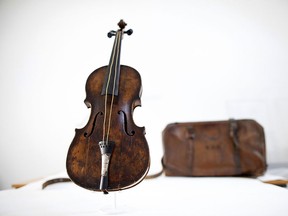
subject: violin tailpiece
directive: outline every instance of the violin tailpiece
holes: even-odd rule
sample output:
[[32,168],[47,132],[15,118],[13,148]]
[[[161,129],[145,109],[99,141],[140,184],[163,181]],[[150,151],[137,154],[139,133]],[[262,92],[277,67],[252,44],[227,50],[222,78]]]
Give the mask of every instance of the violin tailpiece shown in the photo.
[[100,141],[99,144],[100,149],[101,153],[101,176],[99,189],[105,193],[103,194],[108,194],[107,190],[108,188],[108,171],[111,154],[112,154],[115,143],[112,141]]

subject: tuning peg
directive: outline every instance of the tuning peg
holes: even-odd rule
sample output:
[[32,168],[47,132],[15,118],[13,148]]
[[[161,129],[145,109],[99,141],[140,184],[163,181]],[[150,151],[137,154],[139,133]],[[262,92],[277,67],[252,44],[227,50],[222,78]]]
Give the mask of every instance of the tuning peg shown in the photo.
[[123,32],[130,36],[133,32],[133,30],[131,29],[128,30]]
[[108,32],[107,36],[110,38],[111,38],[111,37],[116,35],[116,31],[111,30],[113,31]]

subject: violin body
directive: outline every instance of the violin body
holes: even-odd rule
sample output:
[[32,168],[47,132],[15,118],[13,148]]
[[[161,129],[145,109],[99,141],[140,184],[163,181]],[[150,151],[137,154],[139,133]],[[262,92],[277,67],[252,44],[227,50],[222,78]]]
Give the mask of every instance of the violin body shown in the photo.
[[88,108],[92,108],[89,120],[85,127],[81,129],[76,129],[75,136],[69,148],[66,163],[67,172],[73,182],[82,187],[90,190],[107,192],[126,189],[135,186],[144,179],[148,172],[150,163],[149,148],[145,136],[145,128],[137,126],[133,120],[133,112],[136,107],[141,105],[140,99],[142,91],[142,87],[140,74],[136,70],[131,67],[118,64],[118,68],[119,72],[117,86],[112,88],[117,88],[117,94],[108,94],[108,87],[105,89],[105,79],[113,83],[114,78],[107,75],[111,70],[109,66],[105,66],[98,69],[91,73],[86,82],[86,98],[84,102]]

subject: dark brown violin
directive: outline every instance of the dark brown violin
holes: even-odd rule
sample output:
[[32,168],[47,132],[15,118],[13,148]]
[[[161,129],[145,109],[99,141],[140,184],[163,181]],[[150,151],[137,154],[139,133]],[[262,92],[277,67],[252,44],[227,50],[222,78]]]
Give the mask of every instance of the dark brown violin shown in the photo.
[[66,165],[68,174],[73,182],[82,187],[90,190],[108,192],[126,189],[135,186],[144,179],[148,172],[150,163],[149,148],[145,136],[145,128],[136,126],[133,120],[133,112],[136,107],[142,105],[140,100],[142,88],[140,75],[136,70],[128,66],[120,65],[120,59],[121,43],[123,34],[131,35],[133,30],[124,31],[126,24],[122,19],[117,25],[121,28],[117,31],[109,31],[108,37],[115,36],[115,39],[110,60],[109,65],[97,69],[91,73],[86,82],[86,98],[84,102],[91,111],[90,117],[86,126],[81,129],[76,129],[76,133],[68,151]]

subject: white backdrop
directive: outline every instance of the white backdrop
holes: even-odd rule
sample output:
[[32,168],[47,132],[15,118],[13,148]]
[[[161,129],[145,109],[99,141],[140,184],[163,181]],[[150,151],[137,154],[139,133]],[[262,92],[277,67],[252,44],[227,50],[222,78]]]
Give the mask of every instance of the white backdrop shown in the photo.
[[118,22],[122,17],[135,32],[131,37],[125,36],[122,45],[121,63],[131,66],[138,70],[142,77],[143,84],[142,107],[136,109],[134,118],[137,124],[146,128],[152,161],[151,172],[159,171],[162,153],[161,132],[169,122],[192,121],[225,120],[231,117],[238,118],[253,118],[264,126],[266,134],[268,163],[288,162],[288,140],[287,136],[288,124],[288,66],[287,62],[288,52],[288,2],[279,0],[244,0],[240,1],[222,0],[160,0],[147,0],[143,1],[129,0],[115,1],[107,0],[58,0],[45,1],[33,0],[0,0],[0,96],[1,100],[0,115],[0,189],[9,188],[12,183],[45,176],[65,170],[65,161],[68,148],[74,136],[74,129],[83,127],[87,122],[89,111],[84,104],[86,79],[93,70],[108,63],[114,39],[109,39],[105,36],[109,30],[116,30]]

